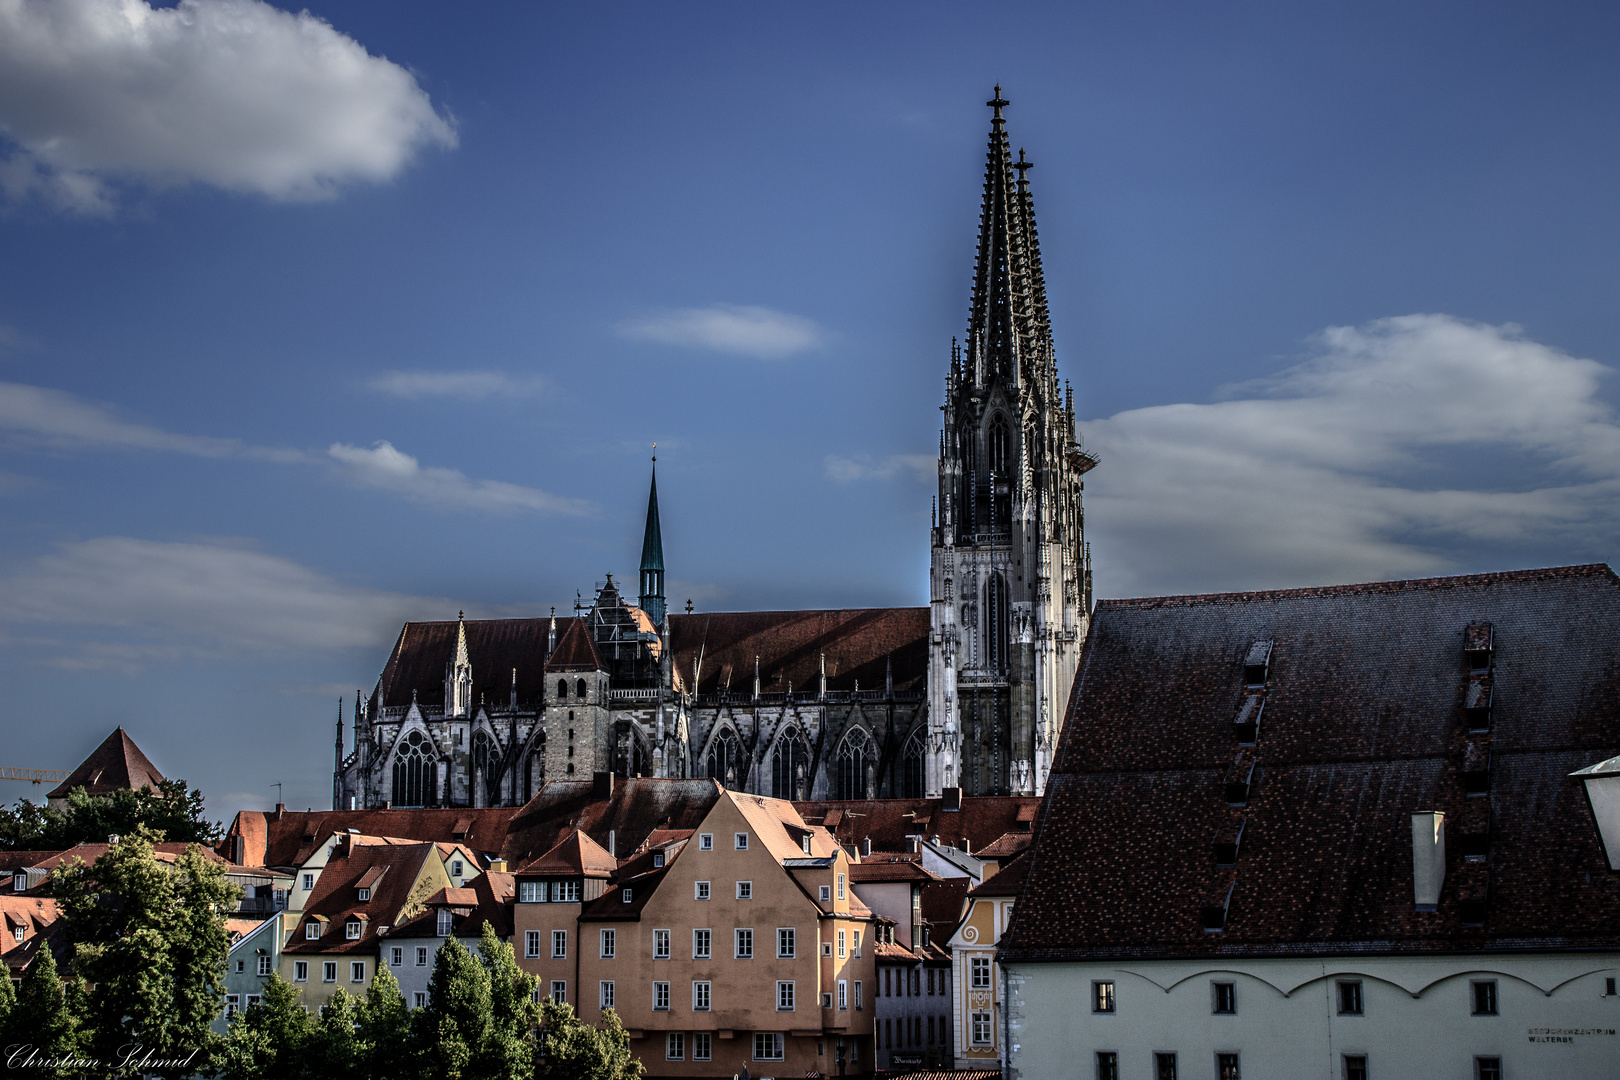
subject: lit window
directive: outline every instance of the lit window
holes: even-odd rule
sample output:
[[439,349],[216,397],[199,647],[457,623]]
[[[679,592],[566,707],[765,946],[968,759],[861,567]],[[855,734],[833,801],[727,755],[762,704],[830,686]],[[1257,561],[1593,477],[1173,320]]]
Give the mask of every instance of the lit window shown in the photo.
[[980,956],[971,958],[970,963],[970,988],[975,989],[989,989],[991,985],[991,962],[989,958]]
[[765,1061],[783,1061],[783,1036],[779,1033],[754,1033],[754,1059]]
[[561,1004],[566,1003],[566,982],[562,980],[555,980],[551,982],[551,1000],[556,1003]]
[[693,981],[692,988],[692,1008],[696,1011],[708,1011],[711,1007],[711,982],[706,980]]
[[294,981],[303,982],[308,980],[308,962],[302,961],[296,961],[294,965]]
[[1212,1012],[1216,1014],[1235,1015],[1235,984],[1231,982],[1212,982],[1213,1001]]
[[743,900],[751,899],[752,891],[752,885],[751,881],[738,881],[736,884],[736,899]]
[[713,849],[713,834],[704,833],[699,835],[699,850],[708,851]]
[[1115,985],[1113,981],[1096,981],[1092,983],[1093,990],[1092,1011],[1098,1013],[1115,1013]]
[[1338,1015],[1363,1015],[1364,1009],[1362,982],[1358,980],[1352,981],[1347,980],[1337,982],[1338,998]]
[[753,955],[753,930],[740,928],[735,930],[735,957],[741,959],[751,959]]
[[695,900],[706,901],[710,899],[711,890],[709,881],[698,881],[694,883],[694,896]]
[[599,997],[600,1007],[605,1009],[614,1007],[615,997],[615,983],[609,979],[599,982]]
[[351,983],[363,983],[365,980],[365,965],[363,961],[355,961],[351,963]]
[[709,1060],[711,1056],[711,1034],[707,1032],[694,1032],[692,1036],[692,1054],[693,1060]]
[[777,982],[777,1011],[795,1011],[795,982],[791,980]]
[[322,972],[323,982],[330,983],[335,983],[337,980],[337,962],[330,961],[323,963],[323,970]]
[[712,932],[708,929],[694,929],[693,934],[693,959],[711,959]]
[[748,834],[745,832],[739,832],[734,834],[734,844],[735,850],[743,851],[748,849]]
[[1480,980],[1471,982],[1472,996],[1472,1015],[1498,1015],[1498,1005],[1497,984],[1495,980]]
[[525,958],[538,958],[540,953],[541,932],[532,930],[525,933]]
[[670,1007],[670,984],[666,981],[654,981],[653,986],[653,1011],[668,1011]]
[[778,958],[794,958],[796,954],[796,929],[790,928],[778,928],[778,949],[777,954]]
[[616,932],[612,929],[602,929],[600,933],[600,958],[611,958],[615,957],[616,939]]
[[552,958],[559,959],[566,958],[567,952],[567,930],[553,930],[552,935]]
[[669,959],[671,955],[670,946],[670,931],[666,929],[654,929],[653,959]]
[[666,1060],[684,1060],[685,1052],[685,1037],[683,1032],[668,1032],[666,1038]]

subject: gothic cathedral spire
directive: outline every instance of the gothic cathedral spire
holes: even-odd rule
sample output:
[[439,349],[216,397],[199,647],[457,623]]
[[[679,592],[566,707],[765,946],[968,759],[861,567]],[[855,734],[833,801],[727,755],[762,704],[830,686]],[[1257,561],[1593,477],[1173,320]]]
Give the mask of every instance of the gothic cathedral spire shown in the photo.
[[965,794],[1040,794],[1087,625],[1090,603],[1079,477],[1097,462],[1082,451],[1057,375],[1028,171],[1033,167],[1021,149],[1013,159],[999,85],[994,95],[971,305],[965,346],[953,345],[947,379],[939,462],[938,517],[933,529],[930,655],[930,748],[927,783],[930,793],[959,785]]
[[647,614],[655,626],[662,627],[665,621],[666,603],[664,593],[664,566],[656,487],[656,456],[654,456],[640,569],[640,586],[639,605]]

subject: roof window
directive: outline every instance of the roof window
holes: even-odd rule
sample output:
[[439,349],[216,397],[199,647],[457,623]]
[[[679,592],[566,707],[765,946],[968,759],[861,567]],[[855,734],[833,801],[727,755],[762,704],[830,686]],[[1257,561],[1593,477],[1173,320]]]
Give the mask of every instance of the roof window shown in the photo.
[[1471,796],[1483,796],[1489,791],[1490,781],[1490,746],[1486,740],[1474,739],[1467,744],[1462,771],[1462,781],[1465,792]]
[[1487,672],[1472,674],[1466,686],[1464,701],[1464,712],[1468,729],[1477,732],[1490,730],[1491,714],[1494,696],[1492,675]]
[[1200,912],[1201,925],[1205,933],[1219,933],[1224,931],[1230,899],[1235,886],[1235,878],[1227,875],[1223,880],[1219,881],[1206,897]]
[[1273,646],[1273,640],[1267,639],[1253,642],[1249,648],[1244,661],[1244,676],[1246,685],[1252,687],[1265,686],[1269,677],[1269,663]]
[[1240,746],[1252,746],[1257,743],[1258,731],[1265,704],[1264,694],[1249,694],[1244,697],[1239,713],[1234,722],[1238,742]]
[[1470,624],[1465,628],[1463,646],[1464,659],[1471,671],[1478,672],[1490,671],[1493,663],[1494,649],[1494,627],[1489,621]]
[[1229,806],[1246,806],[1250,798],[1251,786],[1256,757],[1252,751],[1243,748],[1238,754],[1229,768],[1225,781],[1225,798]]
[[1242,816],[1224,825],[1217,834],[1214,847],[1217,867],[1231,867],[1235,865],[1246,821]]

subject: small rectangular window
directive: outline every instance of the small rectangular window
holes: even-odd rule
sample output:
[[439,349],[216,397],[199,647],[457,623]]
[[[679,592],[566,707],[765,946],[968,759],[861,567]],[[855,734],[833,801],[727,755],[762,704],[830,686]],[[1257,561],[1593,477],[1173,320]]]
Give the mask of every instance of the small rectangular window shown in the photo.
[[525,933],[525,958],[538,958],[540,953],[541,932],[532,930]]
[[323,962],[322,977],[324,983],[335,983],[337,980],[337,963],[332,961]]
[[740,900],[746,900],[751,899],[752,893],[752,885],[751,881],[738,881],[736,884],[736,898]]
[[462,877],[464,874],[464,868],[462,860],[458,859],[452,862],[451,873],[451,877]]
[[1164,1053],[1154,1053],[1155,1080],[1178,1080],[1177,1057],[1176,1053]]
[[748,834],[745,832],[739,832],[734,834],[734,844],[735,850],[741,851],[748,850]]
[[567,930],[553,930],[552,935],[552,958],[557,959],[567,958]]
[[615,997],[615,983],[611,980],[604,980],[599,982],[599,1003],[601,1008],[605,1009],[614,1007]]
[[303,982],[308,980],[308,962],[302,961],[296,961],[294,965],[294,981]]
[[1338,995],[1338,1015],[1355,1016],[1363,1015],[1364,1010],[1362,981],[1357,980],[1342,980],[1337,983]]
[[700,901],[708,901],[711,897],[711,883],[708,881],[698,881],[694,883],[694,899]]
[[632,903],[634,898],[633,889],[629,888],[624,888],[621,895],[622,903],[627,904]]
[[363,983],[365,980],[365,965],[363,961],[351,962],[351,983]]
[[831,900],[831,885],[823,885],[819,887],[819,900],[823,903],[829,903]]
[[1502,1080],[1502,1070],[1500,1057],[1475,1057],[1475,1068],[1476,1080]]
[[[237,959],[235,969],[238,974],[245,973],[245,960]],[[16,940],[21,941],[23,940],[23,936],[17,936]],[[20,927],[15,928],[20,932],[24,929]]]
[[357,889],[357,902],[369,902],[371,889],[362,887]]
[[684,1060],[685,1054],[685,1035],[681,1032],[669,1032],[666,1036],[666,1060]]
[[699,1061],[711,1059],[711,1034],[707,1032],[694,1032],[692,1036],[692,1058]]
[[740,928],[735,930],[735,957],[741,959],[751,959],[753,955],[753,929]]
[[837,989],[837,1007],[841,1010],[847,1010],[848,1006],[848,983],[844,980],[839,980],[836,985]]
[[551,983],[551,1000],[556,1003],[561,1004],[566,1003],[566,981],[562,980],[553,980]]
[[391,951],[391,966],[395,967],[399,967],[403,966],[403,947],[393,947]]
[[665,853],[661,851],[653,854],[653,868],[662,868],[665,864]]
[[970,1041],[972,1045],[981,1046],[987,1046],[991,1044],[992,1038],[992,1031],[991,1014],[987,1011],[976,1011],[971,1014],[970,1027]]
[[306,940],[318,940],[321,936],[322,925],[317,921],[313,919],[306,924]]
[[1239,1055],[1235,1053],[1221,1053],[1216,1055],[1216,1072],[1217,1080],[1241,1080]]
[[612,929],[602,929],[599,934],[600,947],[599,952],[601,958],[613,958],[615,954],[616,940],[616,932]]
[[1605,979],[1605,996],[1616,996],[1617,991],[1616,984],[1616,978],[1611,977]]
[[991,989],[991,958],[979,956],[970,958],[970,989]]
[[1105,981],[1092,981],[1092,1011],[1096,1013],[1115,1013],[1115,983],[1110,980]]
[[791,980],[777,981],[777,1011],[795,1011],[795,982]]
[[796,928],[778,928],[778,945],[777,954],[778,958],[794,958],[796,954]]
[[666,929],[656,929],[652,932],[654,936],[653,947],[653,959],[669,959],[671,955],[670,948],[670,931]]
[[1119,1080],[1118,1061],[1118,1053],[1111,1051],[1097,1051],[1096,1056],[1096,1072],[1097,1080]]
[[427,993],[418,991],[414,993],[413,998],[414,1007],[418,1009],[425,1008],[427,1003]]
[[346,940],[359,940],[362,934],[362,924],[357,920],[346,922],[345,929],[345,934]]
[[1212,1013],[1227,1015],[1236,1013],[1235,1000],[1235,984],[1231,982],[1212,982]]
[[699,850],[708,851],[713,849],[713,834],[704,833],[699,835]]
[[821,942],[821,955],[824,957],[831,957],[833,947],[831,941]]
[[418,947],[416,951],[416,966],[426,966],[428,962],[428,958],[429,950],[425,947]]
[[783,1036],[779,1033],[754,1033],[754,1060],[775,1061],[783,1061]]
[[239,999],[239,995],[234,994],[226,995],[226,1010],[225,1015],[227,1020],[232,1018],[238,1013]]
[[694,1011],[709,1011],[711,1007],[711,982],[707,980],[695,980],[692,985],[692,1006]]
[[653,1010],[658,1011],[668,1011],[670,1007],[670,984],[666,981],[654,981],[653,986]]
[[1368,1072],[1366,1055],[1344,1055],[1343,1060],[1343,1080],[1368,1080]]
[[302,877],[302,887],[304,891],[312,890],[314,886],[314,881],[315,875],[312,873],[305,873]]
[[262,955],[258,957],[257,974],[262,977],[267,977],[272,974],[271,959],[270,955]]
[[1494,1016],[1498,1014],[1498,1005],[1497,984],[1495,980],[1476,980],[1471,983],[1472,997],[1472,1015]]

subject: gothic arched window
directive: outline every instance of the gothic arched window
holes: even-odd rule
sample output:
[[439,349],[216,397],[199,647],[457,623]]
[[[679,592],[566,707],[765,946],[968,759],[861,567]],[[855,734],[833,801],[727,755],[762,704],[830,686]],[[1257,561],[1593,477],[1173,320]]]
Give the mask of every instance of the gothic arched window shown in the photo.
[[566,679],[559,679],[557,685],[557,696],[559,700],[565,700],[568,696],[568,687]]
[[419,807],[428,805],[436,793],[437,767],[430,755],[430,750],[420,731],[412,731],[403,741],[398,750],[393,765],[392,800],[394,806]]
[[808,797],[808,750],[796,729],[788,728],[778,739],[773,756],[772,779],[773,783],[772,792],[774,798],[789,800],[799,799],[801,788]]
[[985,648],[986,666],[993,670],[1004,670],[1008,663],[1007,594],[1003,575],[993,574],[987,583],[985,609]]
[[581,678],[576,681],[576,696],[581,699],[586,699],[588,692],[586,679]]
[[987,447],[991,472],[1005,475],[1008,470],[1008,462],[1010,450],[1010,440],[1008,424],[1005,418],[998,414],[993,418],[989,427]]
[[706,775],[718,780],[726,787],[734,787],[744,781],[739,742],[734,732],[729,727],[720,729],[711,743],[706,763],[707,767]]
[[492,752],[492,742],[487,732],[480,730],[473,735],[471,756],[472,762],[472,774],[473,784],[483,784],[484,803],[489,804],[495,801],[490,795],[496,787],[490,774]]
[[925,742],[923,728],[919,727],[906,742],[902,756],[902,769],[901,798],[921,798],[925,796],[926,788]]
[[857,728],[852,730],[842,743],[837,756],[834,798],[842,800],[859,800],[869,798],[868,775],[875,758],[870,741],[861,729]]

